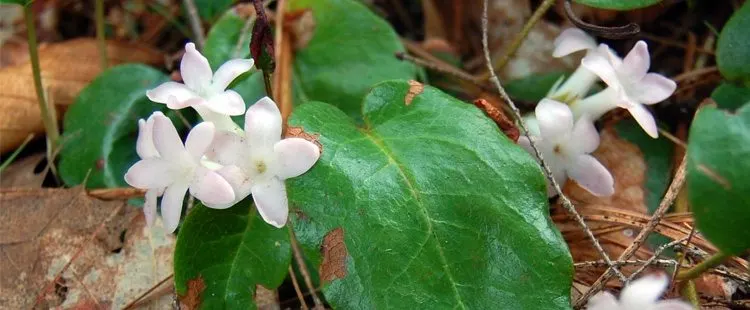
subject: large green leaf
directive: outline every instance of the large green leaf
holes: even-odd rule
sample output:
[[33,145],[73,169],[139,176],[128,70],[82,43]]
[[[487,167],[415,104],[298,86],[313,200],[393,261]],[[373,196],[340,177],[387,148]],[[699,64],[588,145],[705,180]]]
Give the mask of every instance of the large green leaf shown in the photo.
[[[317,135],[323,151],[321,159],[308,173],[287,182],[298,238],[309,254],[328,249],[326,269],[321,271],[326,299],[335,307],[364,309],[375,308],[465,308],[488,309],[500,306],[510,309],[569,309],[572,262],[566,244],[550,220],[544,179],[536,162],[524,151],[505,137],[491,120],[472,105],[460,101],[428,86],[421,90],[404,81],[393,81],[379,84],[365,97],[361,116],[365,127],[358,127],[344,112],[329,104],[314,102],[300,105],[290,117],[290,126],[300,126],[309,134]],[[342,257],[341,236],[347,249]],[[312,260],[320,262],[321,258],[318,253]]]
[[717,53],[716,58],[717,64],[722,75],[726,78],[732,80],[740,80],[750,87],[750,40],[748,40],[748,29],[750,29],[750,2],[745,2],[740,9],[735,12],[726,24],[722,30],[717,45]]
[[574,0],[575,2],[589,6],[599,8],[605,9],[620,10],[631,10],[646,7],[657,4],[663,0]]
[[750,102],[750,87],[744,87],[731,84],[725,82],[721,84],[712,92],[711,97],[717,104],[721,108],[729,111],[733,111]]
[[87,181],[87,187],[117,187],[126,186],[123,177],[128,168],[138,159],[135,148],[138,119],[147,117],[154,111],[165,110],[167,106],[150,102],[145,95],[146,91],[167,80],[167,76],[161,72],[148,66],[136,64],[127,64],[114,67],[104,72],[83,89],[65,114],[63,130],[63,148],[60,154],[59,172],[64,183],[69,186],[75,186],[83,182],[90,169],[91,173]]
[[418,71],[412,64],[395,59],[394,53],[404,50],[396,33],[387,22],[370,11],[362,4],[353,0],[291,0],[290,5],[291,9],[312,9],[315,24],[313,36],[306,46],[296,52],[294,66],[296,81],[300,83],[305,95],[301,98],[332,103],[351,116],[360,117],[362,98],[374,84],[391,79],[414,79]]
[[247,199],[228,209],[216,210],[200,205],[191,210],[180,230],[175,250],[174,265],[175,289],[179,295],[191,294],[195,297],[199,296],[201,309],[244,309],[255,308],[253,297],[257,284],[272,289],[278,287],[286,277],[291,258],[291,249],[287,229],[278,229],[264,222]]
[[746,105],[734,115],[712,107],[701,109],[697,114],[691,128],[688,147],[688,172],[687,179],[690,201],[699,230],[713,243],[728,254],[738,254],[750,247],[750,184],[750,160],[750,105]]
[[[200,18],[204,20],[211,20],[218,16],[228,8],[231,6],[234,1],[232,0],[195,0],[194,3]],[[187,15],[187,10],[183,5],[183,10]]]

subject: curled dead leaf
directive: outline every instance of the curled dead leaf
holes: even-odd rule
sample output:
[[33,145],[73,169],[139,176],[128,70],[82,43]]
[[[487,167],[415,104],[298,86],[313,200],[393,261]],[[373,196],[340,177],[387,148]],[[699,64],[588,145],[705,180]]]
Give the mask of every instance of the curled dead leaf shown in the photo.
[[305,132],[303,128],[301,127],[287,126],[285,137],[290,138],[292,137],[301,138],[311,142],[317,145],[321,153],[323,152],[323,147],[319,140],[319,134],[312,134]]
[[410,105],[415,97],[423,92],[424,88],[424,85],[414,80],[409,80],[408,83],[410,87],[405,97],[404,102],[405,100],[405,105]]
[[321,248],[321,252],[323,257],[319,272],[321,281],[326,282],[344,278],[347,274],[346,264],[346,260],[348,253],[344,240],[344,233],[343,229],[339,227],[327,233],[324,238]]
[[520,133],[514,122],[509,119],[502,110],[496,107],[486,100],[481,98],[474,101],[473,100],[473,104],[483,111],[487,116],[495,122],[505,135],[509,138],[514,142],[517,142],[520,135]]

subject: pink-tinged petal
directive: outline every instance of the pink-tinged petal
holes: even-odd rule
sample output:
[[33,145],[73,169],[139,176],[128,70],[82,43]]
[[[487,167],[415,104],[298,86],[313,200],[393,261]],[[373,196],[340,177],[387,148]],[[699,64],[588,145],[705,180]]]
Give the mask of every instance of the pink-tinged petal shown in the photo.
[[[153,117],[151,117],[147,120],[140,119],[138,122],[139,131],[136,143],[136,151],[141,159],[154,158],[159,157],[159,154],[154,145],[153,140]],[[155,114],[157,113],[161,114],[161,112],[154,112]]]
[[245,111],[245,103],[243,99],[236,91],[232,90],[227,90],[222,93],[212,96],[208,101],[206,107],[215,112],[220,114],[233,116],[236,115],[242,115]]
[[570,161],[567,171],[568,176],[579,184],[583,188],[595,195],[601,197],[611,196],[614,192],[614,181],[612,176],[606,167],[605,167],[591,155],[580,155]]
[[214,204],[206,203],[205,205],[210,208],[217,209],[225,209],[234,205],[238,202],[246,198],[251,193],[252,183],[250,179],[241,169],[233,165],[228,166],[224,166],[216,172],[230,184],[235,195],[235,199],[231,202],[222,204]]
[[572,132],[571,138],[567,146],[568,149],[574,154],[586,154],[591,153],[596,150],[600,142],[600,137],[592,121],[587,114],[583,114],[576,122]]
[[184,54],[180,66],[180,72],[183,80],[190,89],[197,91],[209,87],[212,79],[212,74],[213,74],[208,61],[201,53],[196,50],[195,44],[191,42],[186,44]]
[[274,151],[277,156],[279,165],[277,175],[281,180],[296,177],[308,171],[320,157],[320,150],[317,145],[304,139],[298,138],[288,138],[277,142],[274,146]]
[[647,73],[641,81],[636,84],[628,93],[632,98],[640,103],[647,104],[654,104],[663,101],[673,94],[676,89],[676,83],[672,80],[656,73]]
[[254,59],[232,59],[223,64],[216,72],[213,77],[212,86],[215,91],[222,91],[226,89],[229,84],[235,79],[242,74],[248,71],[253,67],[254,63]]
[[657,301],[667,287],[668,283],[668,279],[665,274],[662,273],[658,274],[653,274],[644,276],[635,281],[632,282],[623,289],[620,295],[620,302],[623,307],[627,309],[647,309]]
[[525,136],[520,136],[518,139],[517,143],[525,150],[530,154],[535,157],[533,148],[531,146],[530,139]]
[[644,41],[638,41],[631,51],[624,57],[622,64],[617,68],[620,77],[629,81],[640,81],[646,74],[650,66],[650,57],[647,45]]
[[181,139],[176,129],[170,119],[163,115],[154,115],[154,126],[153,131],[154,144],[159,153],[163,158],[173,160],[182,159],[187,155]]
[[274,101],[267,97],[263,97],[250,107],[247,111],[245,117],[245,122],[244,127],[247,141],[252,148],[272,148],[274,144],[280,140],[282,127],[282,120],[280,112]]
[[612,64],[606,55],[602,55],[602,53],[590,53],[582,59],[581,64],[587,69],[597,75],[601,79],[610,87],[617,89],[622,88],[616,72]]
[[207,204],[225,204],[234,201],[235,195],[231,185],[222,177],[217,172],[201,167],[196,169],[196,173],[190,187],[190,193],[196,198]]
[[167,108],[174,110],[179,110],[188,107],[193,107],[204,104],[208,101],[200,97],[195,97],[185,100],[180,101],[175,97],[170,97],[167,102]]
[[175,231],[179,223],[183,205],[184,198],[189,186],[187,183],[176,183],[166,188],[161,200],[161,212],[166,232],[172,233]]
[[[604,292],[600,292],[589,299],[586,309],[589,310],[615,310],[619,309],[618,301],[611,293],[603,291]],[[641,310],[646,310],[645,308]]]
[[623,60],[614,50],[607,45],[605,44],[600,44],[596,51],[594,52],[600,53],[600,54],[605,56],[616,70],[618,68],[622,65]]
[[593,37],[590,36],[582,30],[578,28],[568,28],[561,33],[554,41],[555,48],[553,52],[553,57],[559,58],[581,50],[586,50],[596,48],[596,43]]
[[153,158],[149,159],[144,159],[137,162],[129,168],[124,177],[125,181],[131,186],[142,189],[151,189],[162,188],[167,186],[174,182],[174,175],[172,163],[166,160],[159,158]]
[[653,116],[646,107],[640,104],[633,104],[628,110],[633,117],[646,133],[653,138],[658,138],[658,129],[655,120]]
[[239,163],[240,159],[245,157],[248,150],[246,148],[245,139],[237,134],[226,131],[216,131],[211,146],[205,155],[210,159],[222,165],[234,165]]
[[156,189],[151,189],[146,191],[145,197],[145,201],[143,206],[143,210],[146,221],[149,227],[153,226],[154,220],[156,216],[156,206],[157,202],[158,190]]
[[282,181],[277,178],[272,178],[266,182],[252,186],[252,193],[255,204],[262,218],[268,223],[278,228],[282,228],[286,224],[288,216],[288,203],[285,185]]
[[188,154],[196,161],[200,159],[208,150],[214,138],[215,130],[214,124],[210,122],[202,122],[191,129],[187,137],[185,143],[185,148]]
[[686,302],[679,300],[663,300],[665,301],[660,301],[655,304],[655,306],[651,309],[656,310],[690,310],[694,309],[693,306]]
[[154,102],[160,103],[167,104],[171,97],[175,99],[172,99],[180,102],[196,97],[196,94],[185,85],[177,82],[170,81],[162,84],[153,89],[147,91],[146,94],[149,99]]
[[535,109],[535,113],[541,135],[542,138],[552,143],[556,142],[557,138],[567,135],[573,130],[573,116],[572,112],[568,106],[555,100],[544,98],[537,105]]

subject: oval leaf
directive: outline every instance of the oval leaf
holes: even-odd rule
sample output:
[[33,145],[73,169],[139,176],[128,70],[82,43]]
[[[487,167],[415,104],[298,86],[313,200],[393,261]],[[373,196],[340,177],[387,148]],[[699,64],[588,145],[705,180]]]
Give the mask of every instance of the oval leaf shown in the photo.
[[712,92],[711,97],[717,104],[721,108],[729,111],[733,111],[750,102],[750,87],[744,87],[731,84],[725,82],[721,84]]
[[321,264],[320,273],[326,299],[336,308],[423,308],[426,301],[435,308],[468,308],[487,309],[502,305],[509,309],[569,309],[572,262],[565,243],[550,220],[544,180],[537,163],[524,151],[505,137],[481,111],[434,88],[404,81],[392,81],[378,85],[366,96],[362,110],[365,127],[359,128],[340,110],[328,104],[313,102],[298,107],[290,119],[290,126],[301,126],[307,134],[317,135],[323,150],[320,161],[305,175],[287,181],[292,210],[298,209],[295,227],[299,241],[312,253],[322,251],[323,255],[314,259]]
[[739,10],[734,13],[721,31],[717,45],[717,53],[716,58],[717,64],[722,75],[726,78],[732,80],[740,80],[750,87],[750,41],[748,38],[747,32],[750,27],[750,2],[745,2]]
[[589,6],[603,9],[622,10],[631,10],[651,6],[657,4],[663,0],[573,0],[577,3],[583,4]]
[[738,254],[750,247],[750,177],[747,172],[750,171],[750,144],[750,105],[746,105],[733,115],[712,107],[701,109],[696,116],[690,130],[688,149],[688,171],[687,180],[689,197],[698,228],[713,243],[727,254]]
[[144,65],[129,64],[114,67],[104,72],[83,89],[65,114],[63,130],[62,150],[60,154],[59,172],[64,183],[69,186],[75,186],[82,183],[90,170],[91,172],[85,185],[90,188],[127,186],[123,178],[126,171],[138,158],[134,147],[137,136],[138,119],[147,117],[155,111],[166,110],[166,105],[150,102],[145,95],[146,91],[169,79],[160,71]]
[[280,285],[286,276],[291,259],[291,250],[288,231],[284,229],[278,229],[264,222],[247,199],[228,209],[216,210],[199,205],[191,210],[180,229],[175,250],[174,265],[175,288],[182,301],[188,303],[189,309],[222,309],[241,309],[256,308],[253,298],[257,284],[273,290]]

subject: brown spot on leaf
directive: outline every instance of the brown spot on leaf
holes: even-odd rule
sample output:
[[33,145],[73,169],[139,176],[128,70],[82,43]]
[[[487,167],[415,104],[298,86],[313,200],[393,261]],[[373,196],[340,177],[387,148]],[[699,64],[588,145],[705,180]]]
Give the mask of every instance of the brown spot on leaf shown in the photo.
[[190,280],[187,282],[188,289],[186,294],[179,297],[181,305],[181,308],[190,309],[198,309],[200,305],[202,300],[201,296],[206,287],[203,277],[199,275],[198,277]]
[[337,279],[343,278],[347,275],[346,264],[346,258],[348,254],[344,240],[344,233],[343,229],[339,227],[327,233],[323,240],[321,251],[323,258],[320,268],[319,273],[322,281],[327,282]]
[[288,126],[286,132],[285,137],[290,138],[292,137],[301,138],[311,142],[317,145],[321,154],[323,151],[323,147],[319,140],[319,134],[312,134],[305,132],[303,128],[301,127]]
[[517,142],[520,135],[520,133],[518,129],[512,121],[499,109],[486,100],[481,98],[474,101],[473,104],[482,110],[488,117],[494,121],[507,137],[511,139],[513,142]]
[[720,175],[718,173],[707,167],[705,165],[699,164],[696,168],[709,178],[714,181],[720,185],[726,190],[731,190],[731,184],[727,179]]
[[409,80],[408,83],[410,86],[408,91],[405,97],[405,105],[410,105],[415,97],[423,92],[424,88],[424,85],[414,80]]

